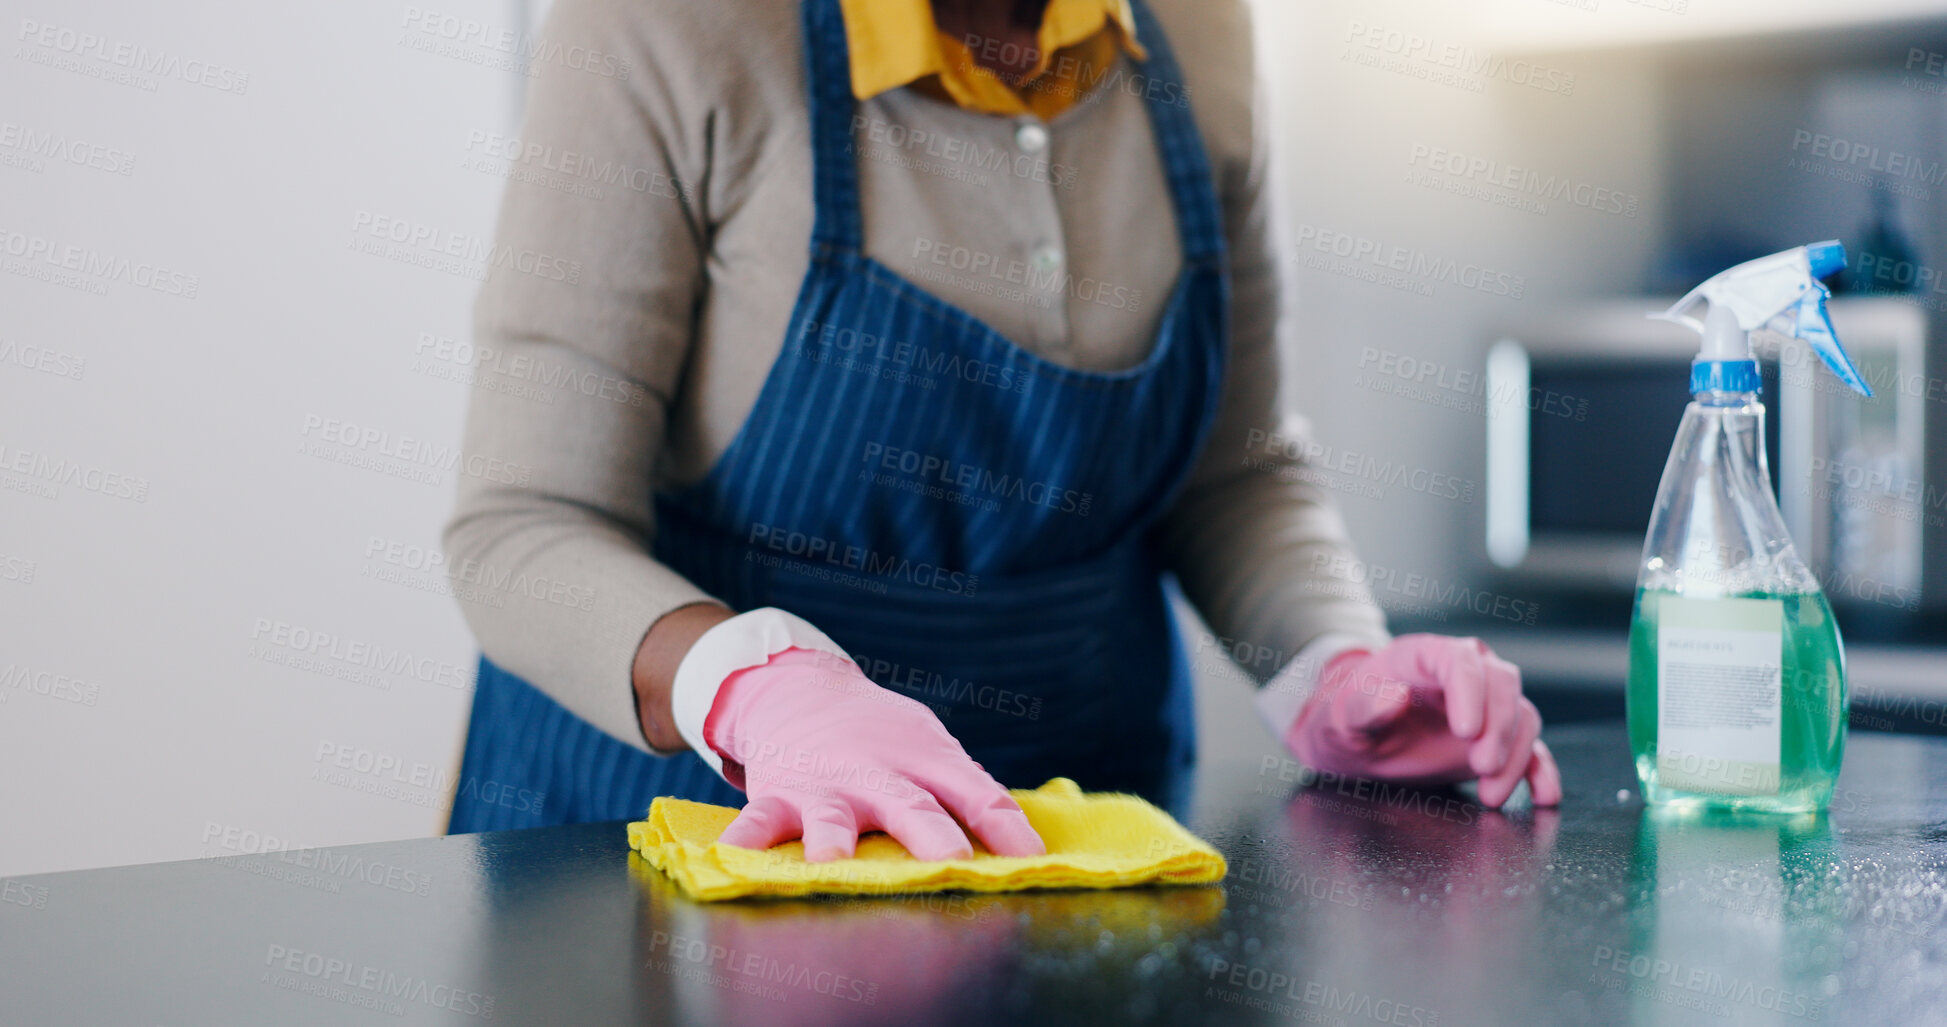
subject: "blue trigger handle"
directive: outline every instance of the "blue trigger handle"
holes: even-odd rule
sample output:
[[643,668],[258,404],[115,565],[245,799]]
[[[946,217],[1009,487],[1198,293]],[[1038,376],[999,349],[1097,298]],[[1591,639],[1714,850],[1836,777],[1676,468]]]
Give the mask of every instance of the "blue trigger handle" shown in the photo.
[[[1839,342],[1826,307],[1829,291],[1817,281],[1798,304],[1794,334],[1808,343],[1835,376],[1863,396],[1872,397],[1873,392]],[[1820,262],[1815,256],[1813,263],[1814,274],[1818,273]],[[1830,245],[1836,248],[1838,244],[1819,244],[1811,248],[1815,254],[1823,245]],[[1837,259],[1843,267],[1843,255]]]

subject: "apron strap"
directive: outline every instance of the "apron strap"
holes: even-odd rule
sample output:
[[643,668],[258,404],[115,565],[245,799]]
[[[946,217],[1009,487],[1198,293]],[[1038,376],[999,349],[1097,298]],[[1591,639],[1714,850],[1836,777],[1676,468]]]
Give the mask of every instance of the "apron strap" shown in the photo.
[[[863,239],[857,155],[852,124],[856,103],[852,93],[849,49],[840,0],[804,0],[802,10],[810,120],[814,157],[814,223],[812,247],[854,253],[862,251]],[[1142,0],[1131,0],[1139,36],[1150,56],[1126,87],[1143,92],[1172,197],[1186,263],[1222,267],[1225,254],[1224,226],[1208,161],[1176,58],[1161,28]],[[1119,73],[1099,88],[1126,88]],[[1081,102],[1096,102],[1092,95]]]
[[833,249],[848,253],[861,252],[863,238],[856,153],[851,122],[856,104],[852,95],[849,50],[840,0],[804,0],[802,9],[811,133],[813,146],[815,220],[812,239],[812,250]]
[[1207,264],[1223,269],[1226,250],[1225,230],[1216,187],[1190,101],[1190,93],[1167,37],[1144,0],[1130,0],[1138,37],[1148,54],[1148,60],[1140,66],[1141,85],[1171,191],[1186,264]]

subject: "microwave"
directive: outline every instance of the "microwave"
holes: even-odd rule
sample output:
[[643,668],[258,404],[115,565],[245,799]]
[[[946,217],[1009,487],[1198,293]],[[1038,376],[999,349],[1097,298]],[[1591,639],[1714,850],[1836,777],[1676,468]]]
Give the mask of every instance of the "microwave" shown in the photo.
[[[1694,331],[1646,316],[1666,309],[1673,299],[1602,302],[1556,311],[1496,333],[1485,354],[1486,430],[1486,555],[1491,566],[1512,585],[1572,593],[1612,595],[1632,592],[1658,484],[1689,395],[1689,367],[1700,345]],[[1914,303],[1891,297],[1834,298],[1828,306],[1837,334],[1876,393],[1872,400],[1856,395],[1829,373],[1803,342],[1764,331],[1753,337],[1764,380],[1767,458],[1779,504],[1796,547],[1835,604],[1900,618],[1940,607],[1942,598],[1923,586],[1941,580],[1941,551],[1947,550],[1947,484],[1927,475],[1928,406],[1943,399],[1925,373],[1928,316]]]

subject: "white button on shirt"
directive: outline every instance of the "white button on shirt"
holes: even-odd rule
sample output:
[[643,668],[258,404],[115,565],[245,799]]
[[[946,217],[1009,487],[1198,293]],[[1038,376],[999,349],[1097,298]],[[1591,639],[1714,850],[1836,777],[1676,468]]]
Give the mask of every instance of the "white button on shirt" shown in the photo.
[[1015,137],[1017,146],[1025,154],[1035,154],[1040,152],[1047,146],[1049,139],[1048,130],[1037,121],[1024,121],[1016,128]]

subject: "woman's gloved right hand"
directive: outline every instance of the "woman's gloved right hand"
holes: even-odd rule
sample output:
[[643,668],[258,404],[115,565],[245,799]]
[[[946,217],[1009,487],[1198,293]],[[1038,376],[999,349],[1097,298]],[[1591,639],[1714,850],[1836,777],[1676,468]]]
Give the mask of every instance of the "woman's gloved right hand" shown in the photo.
[[725,778],[746,791],[749,802],[719,840],[726,844],[759,850],[802,837],[807,861],[817,862],[852,856],[861,831],[886,831],[921,861],[966,858],[972,851],[964,827],[994,855],[1039,856],[1046,848],[1017,803],[960,745],[927,706],[871,682],[850,659],[828,652],[793,646],[724,678],[702,727],[702,738],[722,759]]

